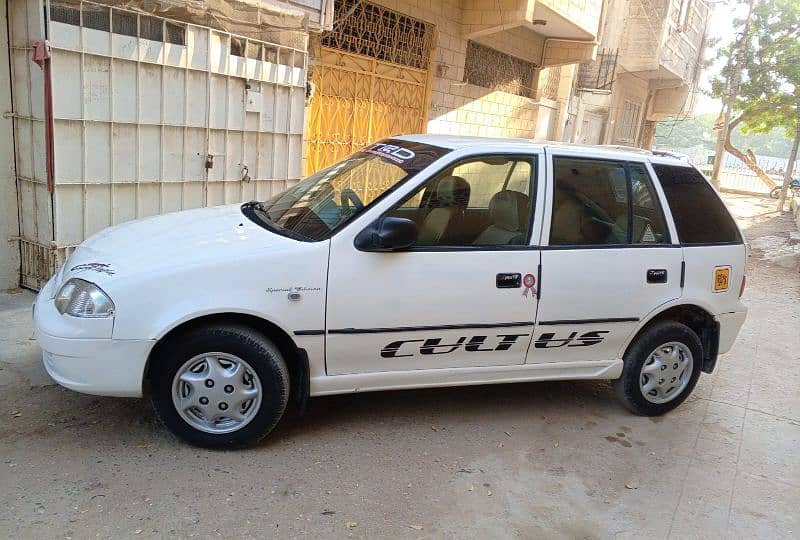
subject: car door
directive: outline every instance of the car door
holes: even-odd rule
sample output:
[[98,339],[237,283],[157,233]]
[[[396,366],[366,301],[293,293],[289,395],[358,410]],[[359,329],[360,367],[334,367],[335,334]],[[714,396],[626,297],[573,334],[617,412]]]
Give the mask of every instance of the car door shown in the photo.
[[[494,154],[457,158],[401,197],[388,210],[378,211],[369,219],[334,236],[331,243],[326,320],[326,362],[328,374],[340,374],[522,364],[533,333],[536,310],[535,280],[539,262],[539,250],[530,246],[530,237],[540,234],[533,217],[541,213],[539,154]],[[354,238],[369,223],[385,215],[410,219],[418,225],[417,243],[410,248],[391,252],[361,251],[354,246]]]
[[541,294],[535,334],[527,362],[569,362],[589,360],[605,361],[619,358],[622,346],[644,317],[658,306],[681,296],[682,250],[674,240],[675,232],[665,217],[660,201],[660,187],[653,182],[646,162],[588,157],[568,153],[549,156],[552,171],[548,206],[543,230]]

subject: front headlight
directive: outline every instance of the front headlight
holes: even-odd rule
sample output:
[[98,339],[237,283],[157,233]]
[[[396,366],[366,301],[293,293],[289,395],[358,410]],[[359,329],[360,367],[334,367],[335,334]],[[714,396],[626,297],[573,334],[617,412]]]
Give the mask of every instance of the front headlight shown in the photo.
[[96,285],[82,279],[72,278],[62,286],[55,298],[55,308],[62,314],[66,314],[76,317],[95,318],[113,317],[114,309],[114,304],[105,292]]

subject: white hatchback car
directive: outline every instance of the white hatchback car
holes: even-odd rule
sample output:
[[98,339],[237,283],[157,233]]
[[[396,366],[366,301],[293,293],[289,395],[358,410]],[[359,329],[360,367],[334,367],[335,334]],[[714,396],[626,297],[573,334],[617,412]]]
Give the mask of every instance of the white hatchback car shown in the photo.
[[553,145],[528,141],[423,135],[399,137],[374,144],[263,202],[192,210],[149,218],[108,228],[85,241],[41,291],[35,304],[35,327],[47,370],[59,384],[85,393],[118,396],[152,396],[157,414],[174,433],[191,443],[215,448],[250,445],[271,431],[291,400],[302,406],[309,396],[378,390],[565,379],[614,379],[621,401],[636,414],[657,415],[673,409],[691,393],[701,372],[712,372],[719,354],[730,350],[747,310],[740,300],[745,281],[746,250],[740,230],[713,188],[696,169],[680,159],[612,148]]

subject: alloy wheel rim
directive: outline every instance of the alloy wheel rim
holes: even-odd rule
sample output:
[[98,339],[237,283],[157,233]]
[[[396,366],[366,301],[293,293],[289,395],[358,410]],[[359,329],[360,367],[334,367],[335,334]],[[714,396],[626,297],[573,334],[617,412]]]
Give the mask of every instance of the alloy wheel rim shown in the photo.
[[237,356],[221,352],[209,352],[197,355],[187,361],[179,368],[174,377],[172,392],[173,403],[181,418],[194,428],[212,434],[222,434],[237,431],[252,421],[259,410],[262,398],[262,386],[256,373],[248,363]]
[[681,394],[689,383],[694,368],[692,353],[686,345],[678,342],[668,342],[656,348],[647,358],[642,367],[639,379],[640,389],[645,399],[653,404],[661,404],[669,402]]

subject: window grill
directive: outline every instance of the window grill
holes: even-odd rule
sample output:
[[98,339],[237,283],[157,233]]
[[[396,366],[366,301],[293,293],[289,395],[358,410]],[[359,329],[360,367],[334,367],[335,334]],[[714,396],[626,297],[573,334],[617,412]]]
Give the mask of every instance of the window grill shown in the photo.
[[243,39],[232,36],[230,42],[230,54],[235,56],[244,57],[245,55],[245,43]]
[[625,99],[623,104],[623,108],[620,127],[618,137],[619,141],[627,143],[634,143],[637,135],[641,112],[642,104]]
[[618,57],[618,50],[604,49],[597,54],[596,60],[589,62],[579,64],[577,83],[579,89],[596,90],[611,90],[615,75]]
[[50,7],[50,19],[53,21],[76,26],[80,26],[81,22],[81,15],[79,7],[74,7],[57,3],[53,3]]
[[121,35],[136,37],[138,34],[138,26],[137,15],[123,11],[115,10],[113,14],[113,33]]
[[182,25],[166,22],[166,42],[178,45],[186,45],[186,27]]
[[163,20],[155,17],[141,16],[139,26],[139,37],[155,41],[163,41]]
[[82,7],[82,26],[93,29],[108,32],[110,28],[110,12],[109,8],[105,7],[84,4]]
[[246,47],[245,56],[250,59],[261,60],[262,56],[263,45],[259,42],[247,41]]
[[467,48],[463,81],[473,85],[526,97],[534,97],[533,85],[535,64],[479,44],[469,40]]
[[335,12],[340,19],[334,26],[333,30],[322,35],[321,45],[328,47],[418,69],[428,69],[434,37],[434,25],[375,4],[358,0],[337,0],[335,4]]

